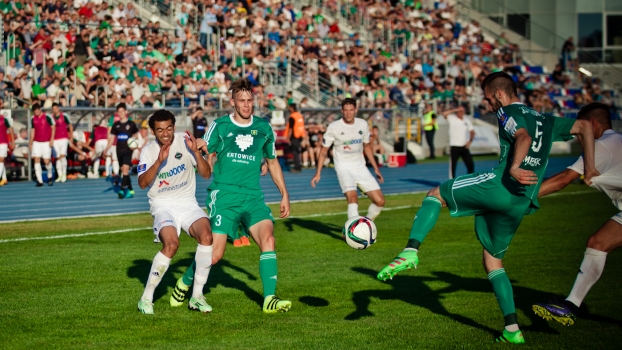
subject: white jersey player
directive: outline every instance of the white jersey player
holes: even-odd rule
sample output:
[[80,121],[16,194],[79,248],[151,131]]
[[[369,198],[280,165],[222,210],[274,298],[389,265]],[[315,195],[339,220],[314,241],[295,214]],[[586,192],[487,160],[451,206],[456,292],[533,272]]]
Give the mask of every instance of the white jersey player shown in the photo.
[[196,182],[194,167],[206,180],[211,174],[210,167],[197,148],[196,140],[191,134],[175,133],[175,116],[166,110],[158,110],[149,118],[149,125],[156,139],[143,149],[138,167],[139,185],[142,189],[149,187],[150,212],[154,218],[153,232],[163,244],[162,250],[155,256],[143,295],[138,304],[138,310],[146,314],[153,314],[153,295],[155,289],[160,282],[179,246],[179,236],[182,229],[199,242],[195,257],[196,266],[192,298],[189,303],[189,309],[204,312],[211,312],[211,306],[207,304],[203,295],[203,287],[206,283],[212,262],[212,237],[211,228],[206,214],[199,206],[195,197]]
[[[606,222],[587,240],[587,246],[581,266],[574,285],[566,300],[558,304],[541,304],[533,305],[534,312],[548,320],[553,319],[565,325],[570,325],[574,323],[576,313],[590,289],[599,279],[604,268],[607,254],[622,245],[622,211]],[[622,210],[622,136],[612,130],[611,117],[608,106],[600,103],[591,103],[580,110],[577,119],[589,120],[593,125],[595,144],[595,162],[596,168],[600,175],[592,178],[591,186],[608,195],[618,210]],[[573,181],[577,180],[584,172],[582,156],[577,162],[564,171],[543,182],[539,192],[539,197],[561,190]]]
[[[347,97],[342,103],[342,110],[343,118],[333,122],[328,126],[324,135],[322,149],[319,155],[317,171],[311,182],[313,188],[320,181],[322,168],[330,146],[333,146],[334,164],[340,186],[348,202],[348,218],[358,216],[358,205],[357,186],[371,199],[372,203],[368,209],[367,217],[373,220],[380,214],[385,202],[378,181],[383,182],[383,178],[376,163],[370,143],[370,135],[368,123],[362,119],[356,118],[357,111],[356,100]],[[378,180],[368,171],[363,153],[365,155],[373,167]]]

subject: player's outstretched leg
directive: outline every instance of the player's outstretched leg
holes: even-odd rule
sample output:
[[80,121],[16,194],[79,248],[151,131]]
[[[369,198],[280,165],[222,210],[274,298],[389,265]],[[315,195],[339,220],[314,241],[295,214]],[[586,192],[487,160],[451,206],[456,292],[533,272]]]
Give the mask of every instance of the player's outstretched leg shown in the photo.
[[163,276],[169,267],[171,259],[176,252],[179,242],[175,228],[170,226],[162,228],[160,235],[163,242],[163,247],[162,251],[158,252],[154,258],[144,292],[138,304],[138,310],[146,314],[153,314],[153,295],[156,288],[159,284]]
[[194,222],[190,228],[190,235],[196,238],[198,242],[194,263],[195,268],[193,290],[192,296],[188,305],[188,309],[199,311],[205,313],[212,311],[212,307],[207,303],[203,294],[203,289],[207,281],[212,264],[213,254],[212,237],[211,230],[208,219],[205,217]]
[[366,216],[373,221],[379,216],[384,206],[385,202],[384,197],[381,190],[375,190],[367,193],[368,197],[370,198],[372,202],[370,205]]
[[263,287],[264,302],[263,305],[263,313],[270,313],[287,312],[291,307],[291,301],[283,300],[276,296],[276,290],[278,270],[277,265],[277,259],[275,251],[275,240],[273,234],[273,222],[270,220],[264,220],[253,225],[249,231],[253,238],[260,248],[262,252],[260,256],[259,269]]
[[403,251],[378,273],[377,278],[381,280],[391,279],[398,273],[404,270],[417,267],[419,261],[418,254],[419,247],[427,235],[435,225],[438,219],[442,205],[438,188],[430,191],[424,200],[421,207],[417,213],[411,230],[409,240],[406,247]]

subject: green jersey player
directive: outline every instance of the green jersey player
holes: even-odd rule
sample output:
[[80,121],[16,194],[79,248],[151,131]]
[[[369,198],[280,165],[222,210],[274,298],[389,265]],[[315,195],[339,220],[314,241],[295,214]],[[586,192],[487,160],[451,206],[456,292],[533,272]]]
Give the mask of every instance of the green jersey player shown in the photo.
[[578,135],[585,152],[586,182],[597,174],[594,164],[594,136],[589,121],[558,118],[541,114],[523,105],[518,98],[516,85],[510,76],[500,71],[487,76],[482,85],[486,99],[498,117],[501,152],[499,165],[489,172],[464,175],[448,181],[429,191],[414,221],[407,246],[393,261],[378,273],[378,279],[385,280],[406,269],[418,266],[418,248],[438,219],[441,207],[447,206],[452,217],[475,216],[475,227],[476,235],[483,247],[483,264],[505,319],[505,329],[496,342],[524,343],[524,338],[518,326],[511,285],[503,267],[502,259],[523,217],[536,211],[539,207],[537,196],[543,178],[553,141],[570,139],[574,135]]
[[[208,163],[214,164],[213,174],[214,178],[208,189],[207,207],[214,237],[212,265],[216,263],[224,256],[227,237],[236,235],[240,223],[246,228],[261,250],[259,267],[264,293],[263,311],[267,313],[286,312],[292,306],[290,301],[282,300],[275,295],[277,279],[277,264],[273,231],[273,218],[270,210],[265,203],[260,184],[261,161],[265,157],[271,177],[281,193],[280,218],[289,217],[290,203],[281,168],[276,157],[274,133],[270,124],[266,120],[252,116],[253,102],[252,84],[246,79],[239,79],[231,85],[232,96],[230,102],[234,109],[232,114],[219,118],[212,123],[203,137],[204,143],[198,145],[209,155]],[[192,283],[195,262],[179,280],[169,302],[174,306],[182,305],[186,293]],[[216,163],[211,162],[214,156],[218,157]]]

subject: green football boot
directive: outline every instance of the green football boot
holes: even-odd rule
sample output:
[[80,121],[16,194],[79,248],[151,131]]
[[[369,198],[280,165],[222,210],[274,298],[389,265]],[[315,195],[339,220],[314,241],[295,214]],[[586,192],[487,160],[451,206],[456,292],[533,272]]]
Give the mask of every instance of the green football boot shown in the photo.
[[519,330],[515,332],[510,332],[504,329],[503,334],[495,340],[495,342],[500,343],[524,344],[525,342],[522,332]]
[[190,286],[185,285],[183,282],[183,277],[179,278],[176,284],[172,294],[170,298],[170,305],[173,307],[178,307],[182,305],[185,299],[186,294],[189,290]]
[[274,295],[270,295],[265,298],[263,306],[263,312],[270,314],[280,312],[288,312],[291,307],[291,301],[286,300],[282,300]]
[[391,263],[386,266],[378,273],[377,278],[380,280],[385,281],[388,279],[392,279],[397,273],[407,269],[413,268],[417,268],[418,262],[419,262],[418,255],[418,251],[414,250],[405,250],[396,257]]
[[208,313],[212,311],[212,307],[208,304],[207,303],[204,296],[202,296],[195,298],[191,298],[189,302],[188,307],[190,310],[199,311],[203,313]]
[[140,311],[144,314],[154,314],[153,307],[153,303],[148,300],[144,299],[141,299],[138,304],[138,310]]

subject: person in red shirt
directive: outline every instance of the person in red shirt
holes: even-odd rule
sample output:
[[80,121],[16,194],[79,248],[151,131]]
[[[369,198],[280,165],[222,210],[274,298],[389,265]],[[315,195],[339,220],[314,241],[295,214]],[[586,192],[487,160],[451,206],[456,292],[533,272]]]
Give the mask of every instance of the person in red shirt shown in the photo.
[[67,153],[68,147],[71,143],[70,135],[73,135],[73,127],[67,114],[61,112],[59,104],[55,102],[52,106],[52,114],[56,127],[53,149],[56,160],[56,165],[57,177],[56,182],[66,182],[67,176]]
[[42,168],[40,162],[42,157],[46,167],[48,177],[48,185],[52,186],[54,182],[52,174],[52,165],[50,161],[52,148],[54,143],[54,139],[56,128],[54,121],[54,118],[42,112],[40,105],[36,103],[32,105],[33,116],[31,120],[32,128],[29,143],[29,147],[33,159],[37,183],[36,187],[43,187],[42,174]]
[[10,119],[0,114],[0,186],[3,186],[7,184],[6,176],[6,172],[4,164],[4,160],[7,156],[9,147],[11,149],[15,148],[14,147],[13,131]]
[[50,37],[46,32],[44,28],[41,28],[35,37],[34,36],[33,43],[35,44],[39,44],[44,49],[48,52],[53,49],[53,47],[52,42]]
[[86,17],[87,19],[91,19],[92,16],[93,18],[93,3],[89,2],[86,5],[81,8],[78,12],[79,15],[82,16]]
[[65,36],[68,42],[71,44],[75,43],[76,39],[77,39],[76,34],[76,27],[71,27],[69,31]]

